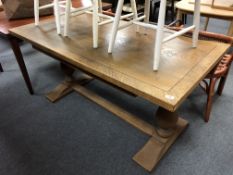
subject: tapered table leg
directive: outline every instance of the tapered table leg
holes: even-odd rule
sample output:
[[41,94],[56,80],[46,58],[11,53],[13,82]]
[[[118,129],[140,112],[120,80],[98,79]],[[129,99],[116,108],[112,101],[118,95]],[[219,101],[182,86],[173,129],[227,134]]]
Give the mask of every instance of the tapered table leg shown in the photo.
[[170,112],[160,107],[157,112],[156,115],[156,127],[155,131],[152,135],[152,136],[149,140],[144,146],[133,158],[136,162],[144,168],[149,171],[152,171],[159,161],[165,154],[166,152],[171,146],[186,127],[187,127],[188,123],[187,121],[181,118],[179,118],[177,113],[175,112]]
[[20,49],[17,38],[13,37],[10,36],[9,39],[10,43],[16,59],[20,68],[22,74],[28,89],[31,95],[32,94],[34,93],[33,90],[31,83],[30,78],[28,74],[26,66]]
[[0,64],[0,72],[3,72],[3,69],[1,63]]

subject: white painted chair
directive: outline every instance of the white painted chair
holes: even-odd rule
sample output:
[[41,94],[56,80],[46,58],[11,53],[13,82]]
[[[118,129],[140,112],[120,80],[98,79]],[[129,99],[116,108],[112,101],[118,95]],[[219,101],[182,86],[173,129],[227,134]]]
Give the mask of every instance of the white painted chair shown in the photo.
[[[73,14],[78,15],[85,13],[91,13],[92,15],[92,20],[93,38],[93,48],[97,48],[98,46],[98,26],[113,22],[113,17],[108,16],[103,14],[102,11],[102,1],[100,0],[92,0],[92,6],[88,7],[72,8],[71,5],[71,0],[66,0],[65,17],[64,32],[64,36],[68,36],[69,34],[69,26],[70,21],[71,13],[75,13]],[[101,20],[104,19],[106,20]]]
[[[65,8],[65,12],[64,31],[64,35],[66,38],[69,34],[69,30],[71,13],[72,14],[76,16],[76,15],[80,15],[84,13],[91,13],[93,18],[92,22],[93,34],[93,47],[96,48],[98,47],[98,26],[113,22],[113,17],[112,17],[102,14],[102,1],[100,0],[91,0],[92,4],[89,6],[82,7],[76,8],[72,7],[72,0],[62,0],[64,1],[55,0],[51,3],[43,6],[39,6],[39,0],[34,0],[34,7],[35,21],[35,25],[38,26],[39,24],[39,12],[40,10],[53,7],[54,9],[55,20],[56,24],[57,32],[59,34],[61,34],[61,21],[60,19],[62,14],[60,12],[60,7],[61,7]],[[101,19],[106,19],[104,20]]]
[[[129,16],[133,16],[133,20],[123,25],[119,26],[120,20],[123,17],[121,16],[124,0],[119,0],[118,3],[115,17],[111,33],[111,36],[109,44],[108,53],[112,53],[118,30],[125,28],[131,25],[132,24],[134,24],[142,26],[146,28],[150,28],[156,30],[157,30],[156,35],[155,41],[154,56],[153,70],[157,71],[159,67],[159,65],[161,54],[162,44],[175,38],[191,30],[194,30],[193,35],[193,47],[197,47],[198,38],[200,23],[200,0],[195,0],[194,18],[193,25],[182,30],[178,32],[173,32],[169,30],[164,27],[165,23],[165,19],[166,5],[167,1],[165,0],[161,0],[160,5],[158,24],[159,25],[155,25],[149,24],[149,22],[150,0],[145,0],[145,6],[144,15],[140,17],[138,17],[137,13],[136,4],[135,0],[130,0],[131,5],[133,12],[134,13],[129,14]],[[165,38],[164,37],[164,32],[168,32],[172,33],[171,35]],[[143,18],[145,22],[140,22]]]
[[42,6],[39,5],[39,0],[34,0],[34,11],[35,25],[38,26],[39,24],[39,11],[45,9],[53,7],[54,8],[54,12],[56,25],[57,33],[60,34],[61,34],[61,30],[60,17],[60,7],[61,3],[65,3],[63,2],[65,1],[53,0],[53,2]]

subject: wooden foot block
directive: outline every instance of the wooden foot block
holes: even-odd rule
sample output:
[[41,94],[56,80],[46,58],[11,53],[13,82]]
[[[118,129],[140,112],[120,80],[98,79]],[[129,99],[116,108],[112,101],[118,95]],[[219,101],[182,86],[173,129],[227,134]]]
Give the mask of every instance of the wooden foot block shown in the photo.
[[133,160],[137,162],[137,163],[148,171],[152,171],[155,166],[156,166],[160,159],[164,156],[166,152],[171,146],[186,127],[187,127],[188,123],[187,121],[181,118],[179,118],[177,124],[177,126],[173,134],[170,136],[166,138],[161,137],[155,132],[153,135],[140,151],[133,157]]
[[88,83],[93,80],[93,78],[89,76],[85,75],[83,75],[83,76],[76,80],[69,79],[72,81],[70,81],[66,80],[59,85],[53,90],[46,95],[46,97],[47,97],[49,101],[53,102],[53,103],[57,101],[63,97],[67,95],[73,91],[73,87],[77,84],[79,84],[83,85]]
[[62,83],[56,87],[53,91],[49,92],[46,96],[48,99],[50,101],[54,103],[55,102],[66,95],[72,92],[73,90],[70,84],[68,83]]

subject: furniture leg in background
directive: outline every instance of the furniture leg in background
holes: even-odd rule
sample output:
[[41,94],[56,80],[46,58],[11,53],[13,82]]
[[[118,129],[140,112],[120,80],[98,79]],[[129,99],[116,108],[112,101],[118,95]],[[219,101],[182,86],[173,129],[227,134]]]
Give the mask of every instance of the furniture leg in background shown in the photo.
[[1,63],[0,64],[0,72],[3,72],[3,69]]
[[228,34],[226,35],[233,36],[233,19],[230,24],[229,31],[228,29]]
[[209,17],[206,17],[204,28],[204,31],[207,31],[208,26],[209,22]]
[[[182,12],[178,9],[177,8],[176,20],[178,21],[182,21],[183,24],[182,16]],[[177,26],[180,26],[182,24],[178,23],[177,22]]]
[[18,41],[20,41],[16,38],[11,36],[8,36],[10,44],[14,53],[16,59],[22,74],[28,89],[31,95],[32,94],[34,93],[33,90],[30,79],[28,73],[23,57],[23,56],[20,49]]

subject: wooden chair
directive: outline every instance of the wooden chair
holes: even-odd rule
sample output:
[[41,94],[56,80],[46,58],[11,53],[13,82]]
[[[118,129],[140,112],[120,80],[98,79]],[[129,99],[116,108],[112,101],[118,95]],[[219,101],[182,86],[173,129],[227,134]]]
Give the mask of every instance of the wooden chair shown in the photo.
[[[229,54],[224,54],[219,62],[209,73],[200,83],[200,86],[204,91],[207,95],[207,99],[205,112],[204,117],[205,122],[208,122],[210,117],[211,110],[212,108],[213,98],[215,94],[215,88],[218,83],[217,94],[221,96],[228,76],[232,61],[233,61],[233,52]],[[204,40],[209,40],[218,42],[227,43],[232,45],[233,43],[233,37],[228,36],[220,34],[219,34],[203,31],[204,32],[200,32],[200,34],[199,39]]]
[[213,99],[215,92],[215,86],[217,85],[218,79],[219,81],[219,82],[217,90],[217,94],[221,96],[224,88],[225,83],[227,79],[231,64],[231,63],[233,60],[233,53],[229,54],[225,54],[222,58],[221,60],[215,68],[207,75],[200,85],[207,95],[207,101],[205,115],[205,122],[208,122],[209,120],[212,107]]
[[34,11],[35,25],[38,26],[39,24],[39,16],[40,16],[39,14],[40,10],[41,10],[49,8],[54,8],[55,21],[56,25],[57,33],[60,34],[61,34],[61,30],[60,17],[60,6],[59,8],[60,3],[64,2],[65,1],[54,0],[51,2],[45,5],[41,6],[40,7],[39,0],[34,0]]
[[[165,27],[165,19],[166,5],[167,1],[166,0],[160,1],[160,6],[159,15],[158,26],[150,24],[149,25],[150,4],[150,0],[145,0],[145,8],[144,15],[140,17],[137,13],[136,2],[135,0],[130,0],[133,13],[122,16],[121,15],[123,7],[124,1],[125,0],[119,0],[114,21],[112,28],[110,40],[109,42],[108,53],[112,53],[118,31],[131,25],[132,24],[143,26],[143,27],[152,29],[157,30],[155,40],[154,54],[153,65],[153,70],[156,71],[158,70],[160,61],[162,44],[167,42],[193,29],[194,29],[193,36],[193,44],[192,42],[194,49],[197,45],[198,41],[198,37],[200,22],[200,0],[195,0],[194,18],[193,25],[184,29],[183,29],[178,32],[174,32],[169,36],[165,38],[163,36],[164,32],[170,32],[171,34],[171,31],[167,31]],[[125,18],[125,16],[134,18],[126,24],[119,26],[120,20]],[[141,20],[145,20],[142,23]]]
[[[97,48],[98,46],[98,27],[99,25],[103,25],[109,23],[113,21],[113,17],[112,17],[102,14],[102,1],[100,0],[91,0],[92,3],[89,5],[87,5],[75,8],[72,5],[72,0],[53,0],[53,2],[46,5],[40,6],[39,4],[39,0],[34,0],[35,25],[38,26],[39,24],[39,11],[46,8],[50,8],[53,7],[54,9],[55,21],[58,35],[59,34],[61,34],[61,15],[65,13],[64,30],[64,36],[67,37],[69,36],[69,32],[70,20],[71,14],[78,15],[80,15],[84,13],[92,13],[93,18],[92,22],[93,36],[93,48]],[[65,8],[64,13],[61,13],[60,7],[61,7]],[[100,17],[107,19],[108,20],[100,20]]]
[[[79,15],[84,13],[90,10],[93,10],[92,26],[93,34],[93,47],[96,48],[98,47],[98,16],[99,4],[100,4],[99,0],[92,0],[92,5],[88,7],[82,7],[76,8],[76,9],[72,11],[72,0],[66,0],[65,11],[65,16],[64,31],[64,35],[66,38],[69,34],[69,30],[70,22],[71,13],[76,12],[76,15]],[[102,7],[101,8],[102,10]]]
[[[217,94],[221,96],[226,82],[233,58],[233,51],[232,53],[223,55],[220,61],[219,62],[209,73],[200,83],[200,86],[204,91],[207,95],[207,99],[205,112],[204,117],[205,122],[208,122],[210,117],[211,110],[212,108],[213,98],[215,94],[215,87],[218,83]],[[199,40],[207,40],[225,43],[231,44],[233,47],[233,37],[228,36],[221,34],[214,33],[205,31],[201,31],[199,34]],[[178,31],[181,30],[181,27],[169,27],[170,29]],[[189,32],[185,34],[185,36],[190,37],[192,36],[192,32]]]
[[92,0],[92,5],[89,7],[87,7],[73,8],[73,11],[72,8],[72,0],[66,0],[65,15],[64,34],[64,36],[68,36],[69,34],[70,19],[71,13],[75,13],[75,15],[79,15],[85,13],[91,13],[92,15],[92,22],[93,40],[93,48],[97,48],[98,46],[98,28],[99,26],[107,24],[113,22],[113,17],[105,14],[102,11],[102,1],[100,0]]

